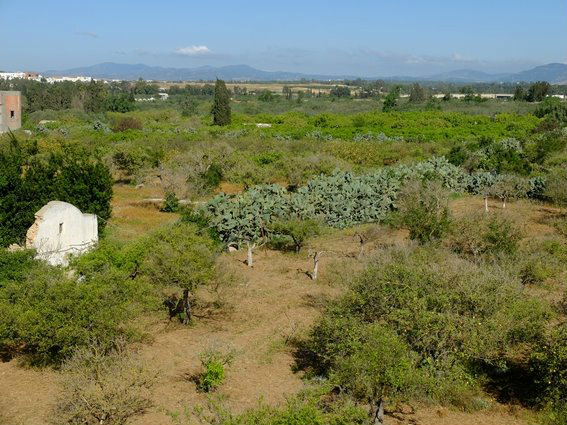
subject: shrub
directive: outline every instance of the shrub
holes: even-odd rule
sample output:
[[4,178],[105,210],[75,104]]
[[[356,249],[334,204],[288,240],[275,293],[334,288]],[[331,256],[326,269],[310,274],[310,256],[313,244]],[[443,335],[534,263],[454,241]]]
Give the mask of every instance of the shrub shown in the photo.
[[200,236],[195,225],[182,223],[177,223],[159,230],[150,236],[145,242],[149,250],[143,253],[139,271],[142,275],[147,276],[152,283],[162,286],[170,285],[192,290],[197,286],[207,284],[214,277],[215,249],[213,241],[205,236]]
[[200,357],[203,370],[198,379],[197,387],[200,391],[207,392],[215,391],[223,382],[225,378],[225,366],[229,365],[232,362],[234,355],[233,351],[226,354],[221,353],[219,350],[209,349],[202,353]]
[[[518,283],[497,266],[486,264],[476,265],[460,259],[441,249],[419,247],[411,250],[390,249],[375,257],[366,270],[357,276],[345,295],[329,304],[322,318],[316,323],[303,347],[306,364],[320,374],[333,375],[348,365],[338,376],[354,389],[371,379],[376,372],[366,370],[372,366],[372,357],[380,353],[379,345],[389,346],[397,355],[395,359],[376,361],[377,369],[384,362],[391,365],[386,371],[396,394],[424,400],[476,404],[470,394],[479,386],[474,381],[480,365],[488,369],[505,370],[508,364],[516,362],[515,351],[526,352],[542,343],[545,327],[545,322],[550,316],[550,307],[544,302],[527,297],[518,290]],[[361,376],[355,382],[349,381],[355,376]],[[361,391],[371,388],[365,384]]]
[[298,253],[309,238],[319,235],[322,229],[320,222],[316,220],[307,220],[293,219],[286,220],[278,220],[274,222],[271,229],[274,234],[286,236],[291,238],[295,252]]
[[11,252],[5,249],[0,248],[0,288],[10,282],[17,282],[23,280],[30,269],[35,266],[34,253],[32,250],[26,250]]
[[449,214],[448,201],[448,193],[444,190],[439,182],[433,181],[424,182],[412,181],[403,187],[398,200],[399,214],[398,218],[401,225],[409,230],[411,239],[416,240],[421,244],[439,239],[448,231],[451,222]]
[[336,366],[333,371],[332,379],[356,399],[369,403],[371,407],[370,415],[374,423],[383,423],[384,405],[384,400],[387,396],[391,400],[408,393],[408,388],[412,383],[411,377],[415,374],[414,365],[414,359],[409,349],[392,330],[377,324],[368,326],[361,338],[361,342],[354,347],[352,355],[339,358]]
[[62,271],[39,263],[27,275],[25,279],[8,283],[0,291],[0,350],[14,355],[20,353],[26,355],[30,363],[40,365],[59,363],[71,354],[76,347],[86,346],[93,341],[106,348],[112,347],[118,337],[127,336],[130,330],[122,324],[126,319],[135,315],[138,303],[143,297],[148,287],[142,283],[125,280],[123,275],[115,273],[101,273],[80,283],[66,277]]
[[111,129],[115,132],[121,132],[129,130],[141,130],[142,126],[141,122],[137,119],[133,117],[120,117]]
[[168,212],[173,213],[178,212],[179,208],[179,201],[175,193],[175,192],[171,191],[167,191],[165,197],[164,204],[161,210],[164,212]]
[[109,352],[105,351],[104,347],[94,345],[76,350],[71,358],[65,362],[62,368],[62,391],[55,409],[54,419],[55,423],[62,423],[72,425],[98,425],[102,423],[112,425],[121,425],[134,416],[142,413],[151,406],[150,390],[156,380],[155,372],[150,372],[149,367],[135,355],[128,352],[121,346]]
[[519,242],[522,236],[522,231],[509,219],[496,214],[474,213],[459,219],[454,222],[449,236],[447,242],[448,246],[455,252],[461,255],[475,259],[488,255],[513,254],[516,252]]
[[531,368],[532,372],[536,378],[540,395],[539,402],[547,407],[545,414],[545,424],[554,425],[564,424],[567,417],[567,329],[566,323],[560,323],[550,334],[546,342],[536,349],[531,358]]

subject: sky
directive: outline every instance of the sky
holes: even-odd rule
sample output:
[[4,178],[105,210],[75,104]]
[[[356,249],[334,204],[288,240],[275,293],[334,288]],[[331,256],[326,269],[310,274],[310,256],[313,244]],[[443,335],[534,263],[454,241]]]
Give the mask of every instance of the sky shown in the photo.
[[333,75],[384,76],[400,75],[425,76],[457,69],[473,69],[488,72],[516,72],[549,62],[567,62],[567,0],[561,0],[330,0],[242,1],[104,0],[87,1],[81,0],[0,0],[0,69],[6,71],[29,70],[60,70],[106,62],[139,63],[168,67],[189,67],[245,64],[268,71],[290,71]]

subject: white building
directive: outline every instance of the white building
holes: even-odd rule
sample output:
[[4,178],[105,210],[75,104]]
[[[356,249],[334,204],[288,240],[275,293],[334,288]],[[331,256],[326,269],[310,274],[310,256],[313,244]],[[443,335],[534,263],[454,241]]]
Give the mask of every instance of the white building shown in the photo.
[[66,81],[77,82],[90,82],[95,79],[91,78],[93,77],[77,76],[61,76],[57,77],[53,76],[55,77],[47,77],[46,80],[49,83],[62,82]]
[[22,72],[0,72],[0,79],[9,80],[13,79],[17,79],[22,78],[22,79],[26,77],[26,73]]
[[52,265],[68,265],[68,256],[81,254],[92,248],[98,240],[97,216],[93,214],[85,214],[71,204],[60,201],[50,201],[35,214],[35,221],[26,234],[26,248],[35,249],[37,253],[36,258],[41,259]]

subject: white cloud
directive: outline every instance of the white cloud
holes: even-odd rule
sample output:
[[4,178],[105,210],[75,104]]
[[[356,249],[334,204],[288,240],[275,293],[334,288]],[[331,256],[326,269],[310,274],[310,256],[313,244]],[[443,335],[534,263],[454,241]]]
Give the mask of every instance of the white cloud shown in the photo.
[[195,56],[206,55],[212,53],[212,52],[207,46],[203,45],[193,45],[195,46],[183,47],[179,48],[175,50],[175,53],[179,55],[190,56]]

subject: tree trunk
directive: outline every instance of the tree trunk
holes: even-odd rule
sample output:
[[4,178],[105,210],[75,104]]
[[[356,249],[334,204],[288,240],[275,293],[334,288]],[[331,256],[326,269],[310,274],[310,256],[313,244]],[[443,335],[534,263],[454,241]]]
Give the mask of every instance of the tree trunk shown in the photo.
[[183,302],[185,317],[183,323],[188,325],[191,321],[191,307],[189,290],[185,289],[183,293]]
[[314,262],[314,266],[313,271],[311,275],[311,279],[314,280],[316,280],[318,275],[318,269],[320,252],[316,252],[313,257]]
[[364,254],[364,245],[365,241],[363,236],[359,234],[358,234],[360,245],[359,252],[357,258],[357,259],[361,259]]
[[489,213],[487,212],[489,212],[488,205],[488,197],[484,197],[485,208],[485,212]]
[[502,201],[502,208],[505,209],[506,207],[506,201],[505,197]]
[[249,243],[247,243],[247,261],[246,261],[248,266],[251,267],[253,266],[253,245],[252,245]]
[[373,404],[372,407],[371,417],[373,425],[383,425],[384,423],[384,403],[382,398],[381,398]]

